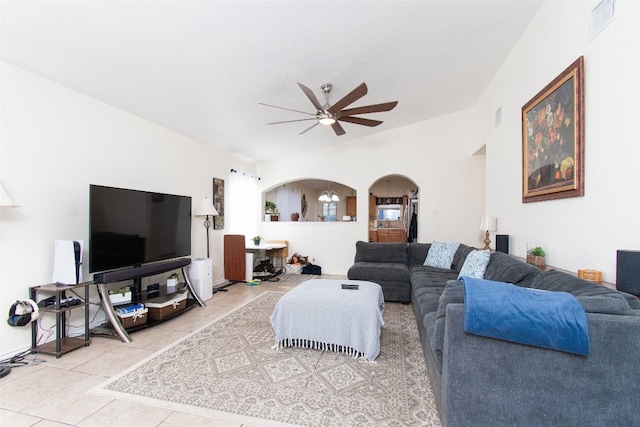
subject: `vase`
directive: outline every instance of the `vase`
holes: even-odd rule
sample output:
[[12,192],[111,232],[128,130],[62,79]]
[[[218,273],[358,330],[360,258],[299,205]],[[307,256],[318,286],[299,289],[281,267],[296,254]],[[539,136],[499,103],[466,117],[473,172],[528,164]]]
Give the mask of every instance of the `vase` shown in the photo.
[[291,221],[298,221],[299,219],[299,214],[297,213],[293,213],[289,216],[291,217]]

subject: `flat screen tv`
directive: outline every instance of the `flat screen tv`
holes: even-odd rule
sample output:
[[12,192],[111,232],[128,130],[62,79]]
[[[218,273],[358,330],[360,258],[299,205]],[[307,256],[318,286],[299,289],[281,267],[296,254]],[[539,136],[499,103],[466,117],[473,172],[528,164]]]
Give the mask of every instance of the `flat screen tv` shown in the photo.
[[97,272],[139,266],[143,264],[189,256],[191,252],[191,197],[95,185],[90,186],[89,272]]

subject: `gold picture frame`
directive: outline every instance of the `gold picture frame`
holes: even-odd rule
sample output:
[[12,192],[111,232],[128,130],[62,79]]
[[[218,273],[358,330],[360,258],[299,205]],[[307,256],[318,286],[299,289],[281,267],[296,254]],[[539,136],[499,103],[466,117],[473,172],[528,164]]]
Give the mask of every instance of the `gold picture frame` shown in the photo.
[[522,196],[522,203],[584,196],[584,57],[581,56],[526,104],[522,108],[523,191]]

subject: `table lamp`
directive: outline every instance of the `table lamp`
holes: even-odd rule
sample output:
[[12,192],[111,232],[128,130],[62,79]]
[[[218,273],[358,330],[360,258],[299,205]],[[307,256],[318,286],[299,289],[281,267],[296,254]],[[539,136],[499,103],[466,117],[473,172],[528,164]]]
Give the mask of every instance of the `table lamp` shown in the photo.
[[489,236],[491,231],[497,231],[497,217],[489,217],[483,216],[481,219],[480,229],[485,231],[485,237],[484,241],[485,245],[483,250],[490,250],[490,245],[489,247],[491,241]]

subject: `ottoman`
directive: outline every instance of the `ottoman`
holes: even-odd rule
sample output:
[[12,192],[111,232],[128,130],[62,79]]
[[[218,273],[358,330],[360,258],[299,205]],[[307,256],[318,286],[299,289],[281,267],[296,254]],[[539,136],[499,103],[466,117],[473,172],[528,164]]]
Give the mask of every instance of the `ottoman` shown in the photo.
[[[342,352],[354,357],[359,357],[372,362],[380,353],[380,331],[383,324],[384,297],[380,285],[373,282],[354,280],[312,279],[301,284],[283,296],[278,302],[270,319],[276,335],[274,348],[287,347],[301,347]],[[343,289],[342,284],[358,285],[358,289]]]

